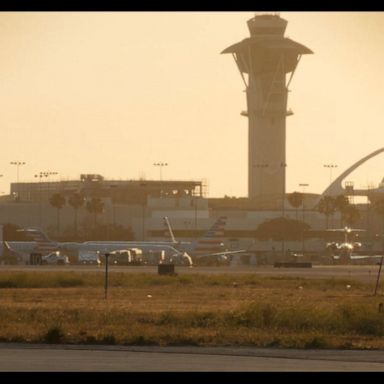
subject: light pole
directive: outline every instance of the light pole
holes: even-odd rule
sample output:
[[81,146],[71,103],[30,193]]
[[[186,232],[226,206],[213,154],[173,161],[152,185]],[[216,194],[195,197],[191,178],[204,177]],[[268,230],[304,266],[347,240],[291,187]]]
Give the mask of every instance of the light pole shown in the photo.
[[[302,187],[303,198],[302,201],[302,219],[303,225],[304,227],[305,219],[304,215],[305,213],[305,208],[304,204],[305,198],[305,188],[309,186],[309,184],[307,183],[300,183],[299,186]],[[302,252],[304,255],[305,245],[305,239],[304,234],[304,230],[303,228],[302,237]]]
[[54,172],[48,171],[49,172],[45,172],[48,178],[48,183],[49,181],[49,177],[52,175],[58,175],[58,172]]
[[280,165],[280,167],[283,167],[283,180],[282,199],[282,226],[283,230],[282,237],[282,256],[284,261],[285,255],[285,167],[288,165],[284,162],[283,161]]
[[304,209],[305,192],[305,188],[309,186],[309,184],[307,183],[300,183],[299,186],[302,187],[303,200],[302,201],[302,219],[304,223],[304,211],[305,207]]
[[51,187],[50,176],[53,176],[58,175],[58,172],[53,172],[50,171],[46,172],[47,181],[48,185],[47,187],[49,188],[47,188],[50,192]]
[[[335,164],[324,164],[323,167],[328,168],[330,172],[329,186],[331,186],[332,182],[332,169],[337,167],[337,165]],[[331,191],[332,190],[329,190],[329,195]]]
[[376,283],[375,287],[374,296],[376,296],[378,288],[380,276],[383,263],[384,256],[382,256],[381,259],[379,266],[379,267]]
[[48,186],[48,191],[50,188],[50,181],[49,177],[53,175],[58,175],[58,172],[46,171],[42,172],[39,172],[39,174],[36,174],[35,177],[39,177],[41,181],[42,176],[47,178]]
[[159,162],[157,163],[152,164],[155,166],[158,166],[160,169],[160,181],[162,181],[162,167],[167,166],[168,166],[168,163]]
[[54,172],[44,171],[42,171],[37,174],[34,175],[35,178],[39,178],[39,226],[42,227],[42,178],[44,177],[46,178],[50,176],[48,175],[55,174]]
[[109,253],[105,253],[105,281],[104,288],[105,294],[104,298],[107,299],[108,287],[108,272],[109,260],[108,260],[110,255]]
[[[141,220],[142,227],[141,229],[142,233],[141,237],[143,242],[145,239],[145,211],[147,200],[147,192],[145,191],[146,192],[142,194],[141,206],[142,210],[141,215],[142,215]],[[141,182],[140,187],[145,188],[146,188],[147,183],[142,183]]]
[[195,195],[193,200],[194,204],[194,239],[197,239],[197,207],[198,209],[196,197]]
[[19,189],[19,167],[26,164],[25,162],[19,161],[11,161],[10,163],[11,165],[15,165],[17,169],[17,185],[18,193],[17,191],[16,201],[18,201],[20,200]]
[[142,205],[142,241],[145,241],[145,203],[143,200]]
[[[332,188],[331,189],[332,179],[332,172],[333,168],[335,168],[338,166],[335,164],[324,164],[323,167],[328,168],[330,172],[329,186],[328,189],[328,195],[331,196]],[[333,213],[331,216],[331,227],[333,227]]]

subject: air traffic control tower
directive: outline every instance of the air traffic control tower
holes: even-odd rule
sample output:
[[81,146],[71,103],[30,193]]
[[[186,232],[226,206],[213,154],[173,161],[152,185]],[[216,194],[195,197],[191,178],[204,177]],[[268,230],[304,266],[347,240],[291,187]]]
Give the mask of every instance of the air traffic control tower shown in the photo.
[[[285,193],[286,155],[286,116],[292,114],[287,108],[288,87],[298,63],[302,55],[313,53],[310,49],[288,38],[283,36],[288,22],[276,14],[264,14],[255,16],[247,22],[251,36],[225,49],[222,53],[231,53],[237,65],[246,87],[247,103],[247,111],[241,113],[248,117],[249,126],[248,137],[248,197],[253,199],[268,195],[273,195],[281,198]],[[287,82],[285,76],[291,74]]]

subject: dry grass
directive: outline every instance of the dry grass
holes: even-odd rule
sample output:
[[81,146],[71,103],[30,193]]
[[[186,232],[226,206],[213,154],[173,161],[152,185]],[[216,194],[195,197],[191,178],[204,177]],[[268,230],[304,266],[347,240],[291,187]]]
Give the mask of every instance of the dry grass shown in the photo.
[[48,342],[156,345],[242,345],[308,348],[384,348],[384,313],[378,311],[382,296],[372,296],[372,286],[348,280],[332,280],[288,278],[264,278],[251,275],[215,275],[161,276],[146,274],[111,273],[108,300],[104,298],[104,273],[42,272],[2,272],[0,279],[0,341]]

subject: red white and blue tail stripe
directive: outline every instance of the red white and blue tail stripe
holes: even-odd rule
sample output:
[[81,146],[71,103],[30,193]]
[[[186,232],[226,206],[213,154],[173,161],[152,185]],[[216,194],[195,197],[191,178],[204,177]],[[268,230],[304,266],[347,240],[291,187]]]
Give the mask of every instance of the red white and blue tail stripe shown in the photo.
[[30,240],[35,242],[37,244],[36,245],[33,251],[42,255],[44,255],[48,254],[52,252],[58,251],[58,244],[50,239],[49,238],[46,234],[41,231],[42,230],[32,228],[28,228],[24,229],[18,230],[25,233]]
[[197,240],[194,247],[193,252],[194,254],[198,254],[210,252],[218,252],[223,251],[225,246],[224,243],[224,230],[226,223],[226,217],[219,217],[213,225],[204,235],[204,236]]

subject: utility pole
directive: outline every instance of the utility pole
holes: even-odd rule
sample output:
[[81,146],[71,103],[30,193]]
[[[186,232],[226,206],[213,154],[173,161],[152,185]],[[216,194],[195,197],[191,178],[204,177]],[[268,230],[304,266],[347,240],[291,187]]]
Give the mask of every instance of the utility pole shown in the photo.
[[158,166],[160,170],[160,181],[162,181],[162,167],[167,166],[168,166],[168,163],[160,162],[152,164],[155,166]]
[[19,180],[19,167],[26,164],[25,162],[19,161],[11,161],[10,163],[11,165],[15,165],[17,169],[17,189],[18,191],[16,197],[16,201],[19,202],[20,200],[20,194],[19,189],[20,191]]
[[[332,169],[337,167],[337,165],[335,164],[324,164],[323,167],[328,168],[330,172],[329,183],[329,187],[332,183]],[[329,194],[331,194],[331,190],[329,190]]]
[[383,257],[382,255],[381,260],[378,273],[375,289],[374,294],[374,296],[376,296],[379,283],[380,276],[383,263],[383,261],[384,255]]
[[110,255],[109,253],[105,253],[105,299],[107,299],[108,287],[108,263],[109,265],[108,259]]
[[[302,219],[303,225],[304,227],[305,219],[305,207],[304,203],[305,199],[305,188],[309,186],[309,184],[307,183],[300,183],[299,186],[301,186],[303,190],[302,193],[303,193],[302,206]],[[303,228],[302,237],[302,253],[304,256],[305,245],[305,241],[304,230]]]

